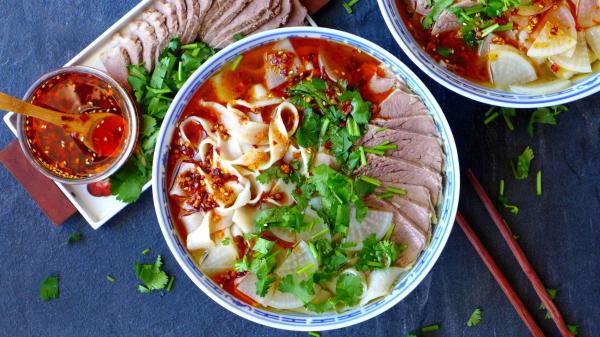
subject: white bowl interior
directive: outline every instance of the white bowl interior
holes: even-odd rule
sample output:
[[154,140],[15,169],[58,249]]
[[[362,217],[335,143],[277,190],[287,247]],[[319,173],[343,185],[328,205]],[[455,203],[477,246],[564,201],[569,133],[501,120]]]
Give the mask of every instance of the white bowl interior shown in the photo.
[[[458,204],[459,190],[459,172],[457,152],[453,137],[447,122],[438,104],[422,82],[403,64],[395,57],[381,48],[366,40],[350,34],[330,29],[311,27],[295,27],[275,30],[250,36],[239,41],[219,52],[197,70],[179,92],[166,115],[158,137],[153,166],[153,195],[156,213],[165,239],[171,251],[180,265],[197,286],[215,301],[227,309],[251,321],[276,328],[305,331],[334,329],[356,324],[382,313],[407,296],[423,279],[431,269],[438,258],[451,232]],[[298,37],[321,38],[350,45],[366,52],[390,67],[397,74],[419,95],[432,114],[440,134],[444,141],[444,149],[447,155],[446,172],[444,193],[438,214],[439,220],[429,246],[406,277],[400,281],[388,296],[364,307],[355,309],[338,314],[310,315],[271,311],[253,307],[233,297],[200,272],[179,239],[170,216],[168,205],[165,172],[170,143],[175,125],[196,89],[214,73],[237,56],[257,46],[289,37]]]
[[467,80],[460,76],[453,73],[439,64],[428,54],[423,49],[407,29],[396,7],[395,0],[378,0],[380,10],[388,28],[401,48],[416,65],[430,77],[447,88],[461,95],[483,103],[500,106],[520,108],[534,108],[568,103],[588,96],[600,91],[600,72],[593,74],[586,78],[575,82],[568,88],[559,92],[542,95],[534,95],[520,94],[489,88]]

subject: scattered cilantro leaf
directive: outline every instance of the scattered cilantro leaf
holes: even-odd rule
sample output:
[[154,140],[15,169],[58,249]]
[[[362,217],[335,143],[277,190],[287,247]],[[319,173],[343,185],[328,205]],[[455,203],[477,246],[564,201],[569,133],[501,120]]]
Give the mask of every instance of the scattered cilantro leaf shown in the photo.
[[533,137],[534,133],[534,124],[542,124],[555,125],[557,124],[556,117],[562,112],[568,111],[567,107],[563,105],[558,105],[556,106],[539,108],[532,112],[528,125],[527,130],[530,137]]
[[568,325],[566,325],[568,329],[572,334],[577,336],[578,334],[578,325],[566,324]]
[[136,276],[145,284],[141,285],[138,285],[137,288],[139,292],[144,293],[157,290],[162,290],[166,286],[168,279],[168,275],[162,269],[162,260],[160,255],[158,255],[154,263],[155,264],[141,264],[137,262],[134,262],[134,268]]
[[[549,296],[552,300],[555,300],[558,292],[558,289],[552,288],[547,288],[546,290]],[[545,319],[548,320],[552,319],[551,315],[549,311],[547,311],[545,315]],[[540,303],[539,308],[541,310],[546,310],[545,305],[542,303]]]
[[512,163],[513,172],[516,179],[521,180],[528,178],[530,170],[531,161],[534,159],[534,155],[533,150],[528,145],[524,150],[518,157],[516,166]]
[[500,185],[498,198],[501,203],[505,209],[508,209],[512,214],[517,215],[518,215],[519,211],[519,207],[515,205],[509,203],[508,199],[507,198],[504,193],[504,188],[505,184],[504,179],[500,179]]
[[54,299],[59,298],[60,294],[59,285],[59,276],[48,276],[42,283],[39,292],[40,299],[44,301],[49,301]]
[[74,243],[81,241],[82,236],[81,235],[80,233],[76,232],[70,235],[67,241],[67,243],[71,244]]
[[363,240],[363,247],[357,254],[358,260],[356,264],[356,269],[360,271],[366,271],[376,269],[382,269],[390,267],[397,260],[403,248],[391,241],[387,240],[377,241],[375,234],[371,234]]
[[500,107],[491,107],[485,114],[484,124],[487,125],[496,119],[501,116],[504,120],[507,127],[510,131],[514,131],[514,126],[512,120],[517,114],[516,109],[512,108]]
[[281,281],[278,287],[278,290],[285,293],[292,293],[305,304],[311,300],[315,294],[312,277],[301,281],[296,280],[293,275],[286,275]]
[[473,327],[479,324],[481,320],[481,310],[478,308],[476,308],[472,313],[469,319],[466,324],[469,327]]
[[445,58],[449,58],[450,57],[454,54],[454,50],[451,48],[446,47],[442,47],[438,46],[436,49],[436,52],[441,56]]

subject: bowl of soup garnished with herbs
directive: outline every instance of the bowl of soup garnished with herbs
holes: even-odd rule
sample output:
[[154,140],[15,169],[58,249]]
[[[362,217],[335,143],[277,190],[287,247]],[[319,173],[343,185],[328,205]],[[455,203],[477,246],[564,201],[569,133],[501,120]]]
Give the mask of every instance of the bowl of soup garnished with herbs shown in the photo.
[[379,6],[389,28],[401,47],[418,66],[435,80],[458,93],[482,102],[505,106],[524,107],[543,106],[569,102],[599,91],[600,45],[600,4],[595,0],[535,0],[531,1],[511,0],[379,0]]
[[323,330],[352,325],[379,314],[401,300],[423,279],[438,257],[450,233],[458,199],[458,165],[454,141],[441,110],[425,86],[402,63],[381,48],[361,38],[335,30],[302,27],[277,30],[249,36],[218,53],[193,74],[173,102],[158,137],[153,171],[155,208],[165,239],[182,268],[207,295],[236,314],[262,324],[291,330]]
[[95,125],[90,135],[94,150],[83,143],[83,136],[68,131],[63,127],[36,118],[19,115],[17,121],[21,147],[29,160],[39,171],[54,180],[71,184],[81,184],[100,181],[116,171],[128,158],[134,149],[137,137],[138,121],[134,103],[125,89],[116,81],[107,75],[95,69],[84,67],[66,67],[47,74],[34,83],[25,96],[25,100],[31,103],[54,111],[72,114],[74,120],[86,121],[91,113],[98,111],[111,113],[115,115],[104,119]]

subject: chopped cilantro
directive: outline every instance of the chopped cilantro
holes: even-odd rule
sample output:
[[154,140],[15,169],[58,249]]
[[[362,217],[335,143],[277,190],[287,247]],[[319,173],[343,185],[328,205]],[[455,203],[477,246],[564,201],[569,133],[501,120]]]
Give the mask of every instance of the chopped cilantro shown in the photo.
[[136,276],[143,282],[143,285],[139,284],[137,288],[140,293],[147,293],[152,291],[164,289],[166,285],[168,280],[168,276],[162,269],[162,260],[159,254],[153,264],[141,264],[137,262],[134,262],[134,268]]
[[67,243],[71,244],[72,243],[80,242],[82,237],[80,233],[76,232],[70,235],[67,241]]
[[[555,300],[558,292],[558,289],[552,288],[547,288],[546,290],[549,296],[552,300]],[[545,315],[545,319],[548,320],[552,319],[551,315],[549,311],[547,311]],[[545,305],[542,303],[540,303],[539,308],[541,310],[546,310]]]
[[353,274],[345,273],[340,275],[337,279],[336,284],[336,290],[335,299],[338,303],[342,303],[349,307],[352,307],[358,304],[361,298],[363,291],[363,285],[361,280],[359,276]]
[[534,158],[534,153],[531,147],[527,146],[524,150],[518,157],[516,166],[511,162],[513,170],[514,175],[516,179],[521,180],[528,178],[530,169],[531,162]]
[[466,324],[469,327],[473,327],[479,324],[481,320],[481,309],[477,308],[472,312],[472,313],[469,319]]
[[422,327],[421,330],[423,332],[431,332],[438,331],[440,328],[441,327],[437,324],[433,324],[435,325],[430,325]]
[[141,193],[144,185],[150,180],[154,148],[162,120],[177,92],[193,72],[205,61],[216,52],[207,45],[200,42],[181,46],[179,39],[172,39],[166,49],[161,53],[160,58],[151,74],[149,74],[142,65],[128,65],[128,82],[141,109],[141,119],[139,147],[125,165],[118,171],[110,177],[111,192],[118,200],[128,203],[136,201]]
[[255,222],[257,230],[261,232],[272,227],[288,228],[297,232],[303,231],[308,226],[304,221],[304,217],[303,212],[304,208],[297,204],[293,206],[286,206],[264,209],[258,212],[255,217]]
[[487,125],[499,117],[502,116],[509,130],[514,131],[514,126],[512,120],[512,118],[516,117],[517,113],[514,108],[498,107],[491,107],[485,114],[484,124]]
[[313,278],[316,283],[321,283],[330,280],[347,264],[349,259],[344,249],[345,248],[349,248],[344,244],[339,245],[334,242],[322,239],[309,243],[314,255],[317,257],[320,270],[313,275]]
[[530,137],[533,137],[534,133],[534,124],[542,124],[555,125],[557,124],[556,117],[562,112],[568,111],[567,107],[563,105],[558,105],[556,106],[539,108],[532,112],[528,125],[527,130]]
[[388,240],[377,241],[375,234],[371,234],[363,240],[363,247],[357,254],[358,260],[356,266],[357,270],[362,271],[366,271],[374,269],[381,269],[390,267],[396,261],[403,248]]
[[568,325],[566,325],[569,331],[574,335],[578,335],[578,325],[566,324]]
[[48,276],[42,283],[39,292],[40,299],[44,301],[49,301],[58,298],[60,294],[59,285],[59,276]]
[[234,36],[234,40],[237,41],[238,41],[244,38],[244,36],[242,34],[238,33],[237,32]]
[[306,304],[312,299],[315,293],[312,278],[309,278],[306,280],[299,281],[295,279],[293,275],[286,275],[281,281],[278,287],[278,290],[285,293],[292,293],[299,299]]
[[454,50],[451,48],[446,47],[442,47],[438,46],[436,49],[436,52],[441,56],[445,58],[449,58],[450,57],[454,54]]
[[504,193],[504,188],[505,184],[504,179],[500,179],[500,185],[498,198],[501,203],[502,203],[503,207],[509,210],[512,214],[517,215],[518,215],[519,211],[519,210],[518,206],[509,203],[508,199],[507,198]]
[[224,246],[228,246],[231,242],[231,241],[230,237],[228,237],[224,239],[221,242],[222,245]]

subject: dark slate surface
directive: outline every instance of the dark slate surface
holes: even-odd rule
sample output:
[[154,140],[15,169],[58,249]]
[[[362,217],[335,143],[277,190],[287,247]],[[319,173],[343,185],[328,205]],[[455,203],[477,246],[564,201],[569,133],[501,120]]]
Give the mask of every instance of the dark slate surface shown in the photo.
[[[290,333],[263,327],[237,317],[214,303],[192,284],[169,253],[156,222],[150,192],[99,230],[93,231],[78,214],[59,229],[55,229],[6,170],[0,170],[0,290],[0,336],[307,336],[303,333]],[[482,115],[487,107],[454,94],[431,81],[404,56],[387,30],[374,0],[361,0],[352,16],[345,14],[340,1],[335,0],[314,18],[320,25],[352,32],[371,40],[397,55],[423,79],[443,107],[456,137],[462,168],[472,167],[490,192],[497,193],[498,179],[507,178],[507,197],[522,207],[519,216],[506,215],[524,250],[548,287],[559,288],[557,301],[567,321],[579,324],[581,336],[598,336],[600,332],[600,235],[598,218],[600,205],[600,124],[598,95],[570,104],[570,111],[560,116],[558,127],[541,127],[532,140],[525,133],[527,118],[524,114],[517,121],[517,131],[509,133],[501,122],[487,128],[482,125]],[[456,227],[441,257],[428,277],[405,300],[377,318],[346,329],[324,333],[323,336],[388,336],[401,337],[423,325],[438,323],[443,327],[436,336],[527,336],[528,332],[460,230]],[[32,1],[3,0],[0,5],[3,18],[0,24],[0,90],[18,96],[22,95],[30,83],[46,71],[61,66],[135,5],[136,1],[88,1],[76,0]],[[489,248],[548,336],[559,336],[552,323],[544,319],[535,294],[469,186],[463,183],[461,208]],[[146,247],[164,255],[167,271],[176,276],[173,292],[163,296],[137,294],[132,263]],[[534,179],[516,182],[512,177],[508,162],[530,144],[536,153],[533,169],[543,168],[544,195],[536,198]],[[61,298],[48,303],[41,303],[37,291],[42,280],[51,273],[61,276]],[[476,328],[466,328],[465,323],[475,306],[483,309],[483,320]],[[83,234],[83,242],[66,246],[65,239],[76,230]],[[0,129],[0,147],[15,138],[3,125]],[[112,285],[104,277],[109,273],[118,279]]]

